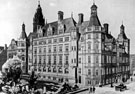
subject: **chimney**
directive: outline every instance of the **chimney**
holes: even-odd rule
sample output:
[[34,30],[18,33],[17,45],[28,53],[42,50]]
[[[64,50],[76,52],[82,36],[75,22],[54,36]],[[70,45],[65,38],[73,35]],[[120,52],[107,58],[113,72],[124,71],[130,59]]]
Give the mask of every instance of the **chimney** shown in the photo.
[[79,16],[78,24],[80,24],[78,25],[82,24],[83,20],[83,14],[81,13],[77,15]]
[[5,44],[5,50],[7,50],[7,44]]
[[64,20],[63,19],[63,15],[65,14],[61,11],[58,11],[58,21]]
[[109,34],[108,33],[108,30],[109,24],[105,23],[104,25],[105,33]]

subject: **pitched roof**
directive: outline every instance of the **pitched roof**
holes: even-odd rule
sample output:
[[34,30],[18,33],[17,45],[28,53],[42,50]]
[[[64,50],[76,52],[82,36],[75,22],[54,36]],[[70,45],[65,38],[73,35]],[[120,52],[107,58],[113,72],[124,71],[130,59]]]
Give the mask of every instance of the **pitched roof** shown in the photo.
[[[75,20],[71,17],[69,18],[64,19],[60,22],[64,25],[65,31],[65,32],[69,32],[71,30],[68,30],[72,27],[76,26],[76,24]],[[52,27],[53,31],[53,35],[56,35],[57,33],[58,25],[58,21],[54,21],[56,22],[47,23],[43,28],[43,30],[47,31],[47,29],[49,26],[50,25]],[[47,33],[48,32],[44,32],[46,36]]]
[[27,37],[27,35],[25,31],[22,31],[20,37],[20,39],[26,39]]
[[101,24],[97,15],[91,15],[90,19],[89,26],[101,26]]

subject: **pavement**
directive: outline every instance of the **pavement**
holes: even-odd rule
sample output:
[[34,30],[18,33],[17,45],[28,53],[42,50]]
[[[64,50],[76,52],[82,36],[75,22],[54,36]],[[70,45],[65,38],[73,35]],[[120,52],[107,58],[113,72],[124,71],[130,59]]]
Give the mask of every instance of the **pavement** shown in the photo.
[[[110,85],[108,85],[101,87],[96,87],[95,93],[89,93],[89,91],[88,90],[83,92],[77,93],[78,94],[135,94],[135,80],[131,82],[129,79],[126,83],[124,83],[127,87],[128,90],[121,91],[117,91],[116,92],[115,87],[111,88]],[[115,86],[119,84],[113,84]]]

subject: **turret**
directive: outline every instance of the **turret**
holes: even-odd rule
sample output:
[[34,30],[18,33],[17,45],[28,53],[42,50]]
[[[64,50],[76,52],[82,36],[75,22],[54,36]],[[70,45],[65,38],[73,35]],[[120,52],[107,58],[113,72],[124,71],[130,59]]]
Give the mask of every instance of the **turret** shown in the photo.
[[33,21],[33,32],[37,32],[37,30],[39,26],[43,27],[45,23],[45,20],[42,13],[42,9],[40,5],[40,3],[39,1],[38,7],[34,16]]

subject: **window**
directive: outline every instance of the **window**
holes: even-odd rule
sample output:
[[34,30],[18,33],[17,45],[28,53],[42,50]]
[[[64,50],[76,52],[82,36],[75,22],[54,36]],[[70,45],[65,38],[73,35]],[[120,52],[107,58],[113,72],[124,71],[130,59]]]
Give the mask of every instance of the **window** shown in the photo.
[[59,38],[59,42],[63,42],[63,38]]
[[51,50],[51,46],[48,46],[48,51],[50,54]]
[[88,34],[88,39],[91,39],[91,34]]
[[96,75],[98,75],[98,70],[96,70]]
[[62,73],[62,69],[61,66],[58,70],[59,73]]
[[88,44],[88,50],[92,49],[91,48],[91,42],[86,43]]
[[69,45],[66,44],[65,47],[65,51],[68,52],[69,50]]
[[65,42],[69,41],[69,37],[65,37]]
[[41,53],[41,49],[43,48],[39,48],[39,53]]
[[99,34],[95,34],[95,38],[98,39],[99,38]]
[[95,57],[95,62],[98,63],[99,62],[99,58],[97,54]]
[[26,45],[23,43],[21,43],[22,48],[24,46]]
[[91,75],[91,71],[92,70],[88,69],[88,75]]
[[34,54],[37,54],[37,48],[34,48]]
[[34,56],[34,61],[35,59],[34,63],[36,64],[37,62],[37,58],[38,57]]
[[54,67],[53,70],[54,74],[56,71],[56,67]]
[[56,52],[56,45],[54,45],[54,52]]
[[68,56],[66,54],[65,58],[66,62],[64,63],[68,64]]
[[64,45],[59,45],[59,52],[62,52],[62,46]]
[[46,47],[44,47],[44,53],[46,53]]
[[51,56],[48,56],[48,63],[51,64]]
[[62,64],[62,55],[60,55],[59,58],[59,63]]
[[39,64],[41,64],[41,56],[39,56]]
[[51,67],[48,67],[48,72],[51,72]]
[[53,42],[56,43],[57,41],[57,39],[54,39]]
[[46,72],[46,67],[43,67],[43,72]]
[[65,68],[65,74],[68,74],[69,72],[68,68]]
[[44,60],[43,63],[46,64],[46,56],[44,56]]
[[43,44],[46,44],[46,41],[44,39]]
[[81,68],[79,68],[78,73],[82,74],[81,73]]
[[88,56],[88,63],[91,63],[91,56]]
[[42,45],[42,41],[39,41],[39,45]]
[[53,42],[52,41],[51,39],[48,39],[48,44]]
[[56,64],[56,54],[54,57],[54,64]]

